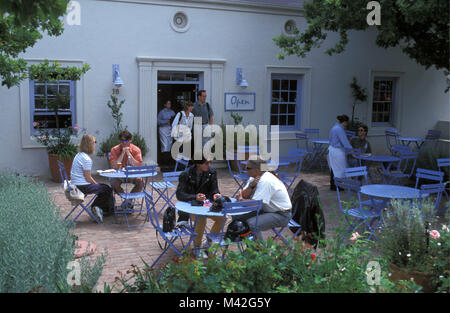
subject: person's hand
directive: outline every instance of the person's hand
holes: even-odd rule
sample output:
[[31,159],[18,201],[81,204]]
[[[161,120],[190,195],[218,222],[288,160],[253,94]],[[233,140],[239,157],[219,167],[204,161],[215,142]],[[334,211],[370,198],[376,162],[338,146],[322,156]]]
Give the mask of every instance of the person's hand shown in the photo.
[[200,193],[199,192],[196,196],[196,200],[198,201],[202,201],[202,202],[206,200],[206,196],[204,194]]
[[242,193],[242,189],[241,191],[240,189],[236,197],[237,200],[240,201],[243,199]]
[[219,193],[213,195],[213,200],[215,200],[221,196],[221,194]]
[[255,177],[253,181],[251,182],[250,186],[252,187],[256,187],[256,186],[258,183],[261,177],[261,175],[256,177]]

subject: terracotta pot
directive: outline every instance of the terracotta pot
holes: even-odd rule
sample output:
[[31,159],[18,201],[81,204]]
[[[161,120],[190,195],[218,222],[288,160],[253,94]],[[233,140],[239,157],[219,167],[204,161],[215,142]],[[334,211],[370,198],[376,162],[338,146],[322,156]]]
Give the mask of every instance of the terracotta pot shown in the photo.
[[413,279],[415,284],[422,286],[422,291],[427,293],[435,291],[436,287],[432,285],[431,277],[432,279],[432,274],[426,272],[422,272],[413,270],[404,269],[399,267],[394,264],[389,264],[389,270],[391,274],[389,278],[390,281],[395,282],[400,280],[404,280],[409,281]]
[[[58,163],[57,165],[58,156],[54,154],[48,154],[49,161],[49,165],[52,179],[53,181],[58,183],[62,183],[61,177],[59,172]],[[58,159],[63,162],[68,176],[68,179],[70,179],[70,175],[73,159],[73,158],[69,159]]]

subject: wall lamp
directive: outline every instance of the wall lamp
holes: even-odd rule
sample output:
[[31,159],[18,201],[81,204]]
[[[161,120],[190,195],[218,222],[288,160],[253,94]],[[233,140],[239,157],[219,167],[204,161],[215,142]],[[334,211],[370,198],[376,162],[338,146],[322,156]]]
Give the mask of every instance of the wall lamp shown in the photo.
[[244,88],[248,87],[248,84],[244,77],[242,68],[237,68],[236,71],[236,84],[243,88]]
[[119,65],[117,64],[113,64],[113,83],[116,88],[119,88],[124,84],[120,77],[119,72]]

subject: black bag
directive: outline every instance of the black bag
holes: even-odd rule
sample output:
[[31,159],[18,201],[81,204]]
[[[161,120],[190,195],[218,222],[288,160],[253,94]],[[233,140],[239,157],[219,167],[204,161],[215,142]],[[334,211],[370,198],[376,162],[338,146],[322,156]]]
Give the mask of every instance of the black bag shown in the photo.
[[[325,221],[324,214],[321,208],[319,200],[319,193],[317,187],[303,180],[301,180],[295,188],[291,198],[293,213],[294,213],[292,219],[301,225],[301,233],[305,242],[316,247],[319,239],[325,239]],[[290,227],[290,230],[295,234],[298,229],[297,227]]]
[[165,210],[163,217],[163,232],[170,232],[174,229],[176,222],[176,210],[174,207],[170,206]]

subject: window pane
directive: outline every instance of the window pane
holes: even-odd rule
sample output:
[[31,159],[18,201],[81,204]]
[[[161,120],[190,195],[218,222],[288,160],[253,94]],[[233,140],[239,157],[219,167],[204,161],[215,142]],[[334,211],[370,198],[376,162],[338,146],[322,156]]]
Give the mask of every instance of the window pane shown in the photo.
[[288,94],[290,93],[286,92],[281,92],[281,101],[283,102],[287,102],[289,101]]
[[173,73],[172,75],[172,79],[170,80],[175,81],[184,81],[184,74],[182,73]]
[[282,80],[281,83],[281,89],[284,90],[288,90],[289,88],[289,80]]
[[293,126],[295,126],[295,115],[288,115],[288,125]]
[[289,104],[288,105],[288,113],[295,113],[295,105],[296,107],[295,103],[291,103]]
[[278,125],[278,116],[276,115],[271,115],[271,125]]
[[186,74],[186,81],[199,81],[199,75],[194,73],[190,73]]
[[272,82],[272,90],[279,90],[280,88],[280,80],[273,79]]
[[158,80],[163,80],[167,81],[170,80],[170,74],[166,72],[158,72]]
[[38,109],[45,109],[45,105],[43,99],[43,97],[38,96],[36,97],[35,98],[35,108]]
[[296,91],[297,89],[297,80],[290,80],[290,90],[293,91],[291,90]]
[[279,118],[279,125],[285,126],[287,123],[287,119],[285,115],[280,115]]
[[47,95],[56,95],[57,91],[57,84],[52,84],[54,83],[50,84],[51,83],[47,84]]
[[[35,115],[34,120],[34,122],[38,122],[42,129],[43,128],[56,128],[56,119],[54,115]],[[70,126],[72,126],[72,116],[70,115],[60,115],[58,116],[59,124],[60,128],[66,128]]]
[[271,107],[271,114],[277,114],[278,112],[278,104],[272,104]]
[[296,92],[292,92],[292,90],[289,94],[289,102],[296,102],[296,97],[297,93]]
[[272,102],[278,102],[280,101],[279,96],[279,92],[272,92]]
[[63,84],[59,85],[59,90],[60,94],[67,96],[70,96],[70,85],[68,84]]
[[283,114],[287,113],[287,104],[282,103],[284,104],[280,104],[280,114]]
[[35,90],[34,94],[37,95],[45,95],[45,85],[42,83],[35,83],[34,86],[35,86]]

